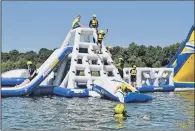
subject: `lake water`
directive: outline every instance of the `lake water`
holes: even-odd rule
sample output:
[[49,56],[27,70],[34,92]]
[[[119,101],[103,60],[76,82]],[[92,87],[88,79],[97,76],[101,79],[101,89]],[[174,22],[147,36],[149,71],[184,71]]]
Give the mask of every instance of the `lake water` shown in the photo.
[[[16,97],[2,98],[2,129],[5,130],[11,129],[30,130],[49,130],[53,129],[57,130],[78,129],[82,130],[87,129],[85,130],[118,129],[136,129],[153,130],[188,129],[194,129],[194,91],[188,91],[184,92],[174,92],[164,93],[160,92],[152,93],[147,93],[155,98],[152,101],[144,103],[129,103],[125,104],[126,109],[130,116],[127,120],[122,121],[118,122],[113,118],[114,108],[117,103],[112,101],[96,98],[68,98],[52,96],[32,97]],[[141,118],[145,115],[150,116],[150,120],[144,120]]]

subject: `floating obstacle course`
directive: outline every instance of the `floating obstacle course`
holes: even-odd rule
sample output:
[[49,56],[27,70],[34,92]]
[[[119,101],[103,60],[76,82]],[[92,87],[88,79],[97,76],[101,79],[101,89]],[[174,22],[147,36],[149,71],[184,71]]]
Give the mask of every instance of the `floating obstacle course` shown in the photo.
[[[105,97],[105,95],[110,93],[109,98],[113,100],[120,101],[117,96],[114,95],[112,91],[110,92],[104,87],[99,86],[98,84],[93,82],[99,80],[101,81],[106,80],[111,81],[115,80],[130,83],[130,74],[127,74],[131,68],[124,68],[124,80],[121,78],[117,69],[114,65],[112,59],[108,53],[108,52],[104,45],[102,49],[103,54],[95,54],[98,48],[96,44],[90,42],[90,38],[94,37],[97,41],[97,36],[96,32],[92,29],[88,28],[79,28],[70,31],[67,36],[60,48],[55,50],[47,60],[43,64],[38,70],[38,74],[31,82],[26,85],[17,87],[5,87],[1,89],[3,97],[13,96],[34,95],[57,95],[67,97]],[[178,90],[177,86],[178,87],[190,87],[183,89],[194,89],[194,32],[195,28],[193,25],[184,43],[173,58],[168,65],[168,68],[137,68],[137,91],[140,92],[171,91]],[[2,86],[14,86],[22,83],[26,79],[28,78],[28,71],[23,69],[19,69],[6,72],[2,74]],[[129,94],[129,97],[123,102],[144,101],[151,100],[151,97],[136,92],[131,94],[131,98]],[[71,40],[75,40],[73,46],[68,46]],[[96,76],[93,76],[93,73],[96,73]],[[140,96],[144,96],[143,100]],[[186,70],[190,68],[192,70]],[[79,75],[81,72],[83,75]],[[105,90],[102,92],[100,91]]]
[[[95,29],[85,28],[76,28],[78,29],[71,30],[68,34],[66,38],[60,48],[55,50],[51,55],[41,66],[38,70],[38,75],[31,81],[27,84],[22,86],[18,86],[10,88],[6,87],[1,89],[3,97],[31,95],[56,95],[66,97],[103,97],[103,94],[94,89],[96,85],[93,82],[96,80],[103,81],[105,78],[109,81],[115,80],[125,82],[121,77],[116,67],[114,66],[113,61],[108,52],[105,46],[103,44],[102,50],[102,54],[97,54],[98,47],[96,43],[90,43],[90,37],[94,37],[97,41],[97,35]],[[125,101],[121,101],[121,99],[117,99],[117,101],[124,102],[144,102],[152,99],[152,97],[147,95],[141,94],[138,91],[133,93],[129,93],[124,96],[126,98]],[[68,46],[71,40],[74,40],[74,43],[72,47]],[[116,98],[119,97],[112,92],[111,94]],[[100,86],[98,86],[106,91],[108,89]],[[109,89],[115,90],[114,85]],[[16,76],[20,76],[24,77],[21,73]],[[96,74],[96,76],[93,76],[94,71]],[[6,73],[11,75],[14,71],[10,73]],[[26,72],[23,69],[23,74]],[[80,75],[81,72],[84,75]],[[143,99],[139,99],[140,96]]]

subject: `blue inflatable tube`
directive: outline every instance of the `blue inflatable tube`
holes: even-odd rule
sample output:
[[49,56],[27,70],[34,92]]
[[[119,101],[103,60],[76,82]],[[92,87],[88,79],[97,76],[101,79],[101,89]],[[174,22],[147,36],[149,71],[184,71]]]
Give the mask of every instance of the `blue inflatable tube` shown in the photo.
[[66,97],[78,97],[82,98],[85,97],[89,97],[89,93],[88,89],[72,89],[60,87],[55,87],[53,91],[53,94],[56,95]]
[[[124,103],[137,102],[145,102],[153,99],[152,98],[152,97],[148,95],[137,93],[133,92],[135,93],[128,93],[124,98]],[[109,92],[105,89],[97,85],[94,85],[93,88],[93,90],[97,92],[103,96],[101,97],[107,98],[105,99],[109,99],[111,100],[120,102],[119,98],[115,96]]]
[[[87,89],[70,89],[61,87],[51,86],[37,86],[39,87],[35,89],[30,95],[31,96],[38,96],[53,95],[60,96],[68,98],[77,97],[81,98],[85,97],[89,97],[89,90]],[[75,90],[79,90],[80,91],[75,91]]]
[[[15,96],[22,96],[31,94],[36,88],[53,70],[63,59],[64,57],[68,56],[68,54],[72,52],[72,47],[67,47],[62,50],[59,50],[62,52],[58,52],[61,54],[59,54],[57,63],[51,66],[52,68],[48,69],[50,70],[45,70],[42,74],[38,74],[30,83],[25,86],[21,87],[6,88],[2,88],[1,91],[1,95],[2,97]],[[55,63],[55,60],[54,61]]]
[[136,88],[140,93],[151,92],[170,92],[175,90],[175,86],[165,85],[164,85],[160,87],[150,86],[144,86],[140,88]]
[[71,89],[64,88],[60,87],[55,87],[53,91],[53,93],[54,95],[61,96],[69,98],[73,97],[74,92],[72,91],[71,90]]
[[1,78],[1,86],[13,86],[21,84],[23,81],[24,83],[24,80],[28,79],[26,78]]
[[176,88],[195,88],[195,83],[183,83],[175,82],[174,84]]

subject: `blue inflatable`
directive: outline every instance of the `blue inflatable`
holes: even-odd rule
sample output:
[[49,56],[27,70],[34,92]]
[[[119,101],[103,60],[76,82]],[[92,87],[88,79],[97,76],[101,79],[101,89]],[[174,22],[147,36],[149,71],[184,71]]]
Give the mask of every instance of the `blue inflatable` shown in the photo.
[[1,86],[13,86],[21,84],[23,81],[24,83],[24,80],[28,79],[26,78],[3,78],[2,76],[1,81]]
[[151,92],[170,92],[175,90],[175,86],[165,85],[164,85],[160,87],[150,86],[144,86],[140,88],[136,88],[140,93]]
[[53,94],[56,95],[66,97],[81,97],[79,98],[85,97],[89,97],[89,93],[88,89],[72,89],[60,87],[55,87],[53,91]]

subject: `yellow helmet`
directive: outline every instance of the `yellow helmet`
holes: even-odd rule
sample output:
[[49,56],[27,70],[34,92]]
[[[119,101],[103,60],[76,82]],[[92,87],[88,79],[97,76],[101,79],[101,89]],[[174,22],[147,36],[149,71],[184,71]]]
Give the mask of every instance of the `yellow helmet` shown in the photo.
[[136,65],[133,65],[133,68],[136,68]]
[[100,33],[103,34],[104,34],[104,30],[100,30]]
[[93,17],[96,17],[96,14],[93,14]]
[[29,61],[28,60],[27,65],[31,65],[32,63],[33,62]]
[[125,108],[124,104],[120,104],[122,103],[118,104],[115,106],[115,113],[118,114],[122,114],[124,112]]

